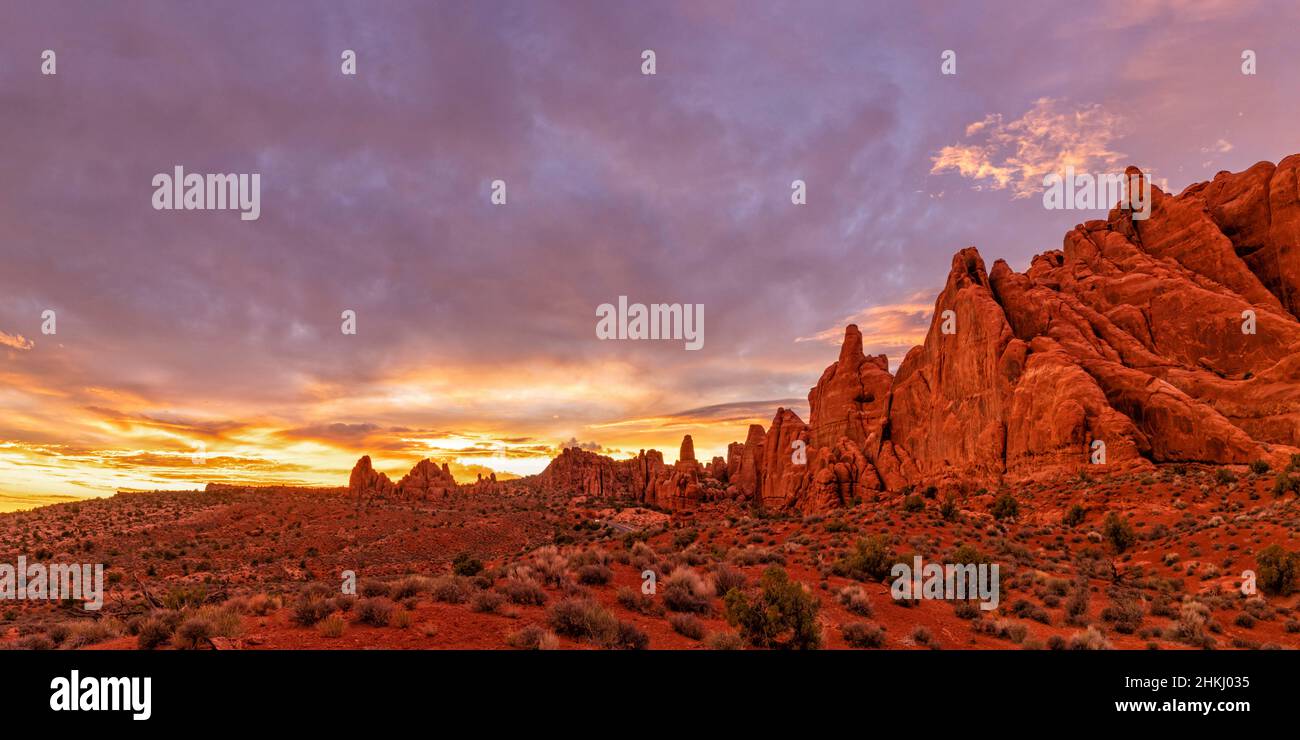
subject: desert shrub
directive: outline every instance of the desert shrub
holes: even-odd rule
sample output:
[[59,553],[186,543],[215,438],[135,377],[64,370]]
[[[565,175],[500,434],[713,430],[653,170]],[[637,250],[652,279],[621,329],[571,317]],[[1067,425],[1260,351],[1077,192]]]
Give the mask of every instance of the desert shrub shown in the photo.
[[62,645],[66,640],[70,633],[70,629],[68,625],[63,623],[52,625],[47,631],[47,636],[57,645]]
[[548,624],[558,634],[577,639],[599,642],[608,641],[614,637],[618,628],[617,620],[603,607],[593,600],[579,597],[566,599],[555,604],[548,610]]
[[734,588],[744,589],[747,584],[747,579],[742,571],[725,563],[718,563],[713,572],[715,589],[715,594],[719,597],[724,597],[728,591]]
[[972,545],[967,543],[955,548],[950,558],[950,562],[957,564],[985,564],[990,563],[990,558]]
[[173,642],[178,649],[196,649],[208,643],[210,639],[216,635],[216,629],[210,620],[201,616],[193,616],[184,620],[176,631]]
[[1215,473],[1217,482],[1221,485],[1227,485],[1236,482],[1238,479],[1235,473],[1226,468],[1218,468]]
[[1086,619],[1089,603],[1089,592],[1086,580],[1081,579],[1071,592],[1065,603],[1065,609],[1068,622],[1072,624],[1082,624]]
[[511,576],[497,588],[511,603],[522,605],[532,605],[539,606],[545,604],[547,600],[547,595],[540,585],[530,578],[519,576]]
[[712,650],[739,650],[743,649],[743,642],[737,634],[730,632],[717,632],[710,635],[705,641],[705,645]]
[[265,616],[279,609],[280,607],[280,602],[278,598],[259,593],[249,598],[247,605],[248,611],[252,614],[258,616]]
[[566,578],[568,566],[568,560],[554,544],[539,548],[533,552],[529,560],[529,564],[538,577],[545,583],[557,586],[562,585]]
[[877,626],[862,622],[843,624],[840,629],[842,636],[846,643],[853,647],[866,649],[871,648],[881,648],[885,642],[884,630]]
[[749,566],[763,564],[785,564],[785,556],[771,548],[749,546],[742,549],[735,549],[728,553],[728,560],[736,566]]
[[1210,611],[1205,604],[1190,598],[1185,598],[1179,612],[1178,620],[1170,627],[1166,634],[1166,638],[1204,649],[1213,649],[1216,641],[1209,633],[1212,625]]
[[847,577],[862,581],[881,581],[888,576],[896,561],[896,556],[888,541],[887,537],[882,534],[861,539],[857,542],[853,551],[845,555],[832,566],[832,572],[843,577]]
[[1273,493],[1277,496],[1282,496],[1289,492],[1296,493],[1300,493],[1300,477],[1293,476],[1286,472],[1279,472],[1276,477],[1274,482]]
[[940,507],[940,515],[946,521],[951,521],[955,519],[960,511],[955,497],[951,495],[946,496]]
[[430,594],[435,601],[454,604],[461,604],[467,602],[477,589],[470,578],[456,575],[449,575],[434,579],[430,588]]
[[1122,634],[1132,634],[1140,628],[1144,615],[1143,605],[1140,597],[1135,594],[1124,594],[1115,598],[1114,602],[1103,609],[1100,616],[1102,620],[1112,624],[1114,630]]
[[627,621],[619,621],[614,631],[612,638],[605,640],[604,645],[612,649],[627,650],[645,650],[650,643],[649,636],[634,623]]
[[689,528],[680,530],[673,535],[673,548],[679,550],[686,548],[697,540],[699,536],[698,531],[692,528]]
[[794,649],[816,649],[821,643],[820,627],[817,622],[818,602],[796,581],[792,581],[783,568],[771,566],[764,572],[760,582],[761,593],[751,600],[751,596],[744,591],[734,590],[727,594],[725,615],[728,623],[737,628],[742,638],[755,647]]
[[505,597],[499,593],[491,591],[480,591],[473,596],[470,602],[472,611],[480,613],[493,613],[497,612],[505,601]]
[[865,617],[872,617],[874,612],[873,606],[866,591],[861,586],[849,585],[840,589],[837,595],[838,602],[852,613]]
[[155,616],[149,616],[144,618],[138,623],[136,635],[139,649],[146,650],[152,650],[164,644],[170,640],[175,630],[175,625],[170,624],[168,620]]
[[194,615],[206,619],[212,627],[211,637],[234,637],[242,633],[242,619],[240,614],[237,610],[224,606],[209,606],[199,609]]
[[938,647],[934,639],[933,635],[928,628],[922,625],[917,625],[910,634],[912,641],[917,645],[933,647]]
[[395,613],[391,621],[393,626],[399,629],[407,629],[411,627],[414,620],[414,616],[412,612],[407,610],[402,610]]
[[705,627],[702,621],[693,614],[686,613],[670,615],[668,619],[670,625],[674,631],[684,636],[694,640],[700,640],[704,637],[705,631]]
[[187,608],[196,608],[202,605],[207,597],[207,588],[201,584],[194,585],[184,585],[173,588],[163,595],[160,600],[163,607],[172,610],[181,610]]
[[328,638],[337,638],[343,635],[346,629],[347,623],[342,617],[336,615],[332,615],[320,621],[317,625],[317,629],[322,636]]
[[303,595],[296,603],[291,614],[291,621],[301,626],[312,626],[331,614],[335,609],[334,601],[316,596]]
[[1085,631],[1081,633],[1077,633],[1070,638],[1068,645],[1070,650],[1109,650],[1113,649],[1110,643],[1104,635],[1092,625],[1089,625]]
[[642,614],[655,615],[661,614],[663,610],[652,597],[633,588],[624,586],[619,588],[617,594],[617,600],[619,604],[628,609]]
[[371,579],[363,579],[358,586],[358,591],[359,595],[365,598],[384,597],[388,597],[390,589],[389,584],[379,581]]
[[668,577],[663,586],[664,605],[670,610],[680,612],[688,612],[707,613],[710,609],[714,589],[694,569],[683,567],[674,570]]
[[428,591],[432,588],[432,581],[424,576],[412,575],[401,579],[390,585],[388,596],[393,599],[398,601],[412,597]]
[[389,598],[382,596],[365,598],[358,601],[354,608],[357,621],[377,627],[387,626],[390,621],[395,610],[395,604]]
[[1297,589],[1297,579],[1300,574],[1300,553],[1287,552],[1279,544],[1273,544],[1256,553],[1257,573],[1257,580],[1260,587],[1267,593],[1282,595],[1288,595]]
[[1264,460],[1255,460],[1250,465],[1250,471],[1257,476],[1261,476],[1267,474],[1271,468],[1270,464]]
[[555,634],[537,625],[530,624],[514,632],[507,636],[507,644],[512,648],[527,650],[553,650],[559,647],[558,639]]
[[992,620],[977,619],[972,622],[972,629],[978,633],[990,635],[999,638],[1008,640],[1016,644],[1022,643],[1028,633],[1027,627],[1022,623],[1011,620],[1000,619]]
[[18,650],[52,650],[57,649],[54,641],[49,638],[47,634],[32,634],[20,638],[15,645]]
[[579,582],[585,585],[604,585],[609,583],[613,578],[614,574],[611,568],[607,566],[598,564],[588,564],[580,567],[577,572],[577,577]]
[[1086,511],[1084,507],[1078,504],[1073,504],[1064,516],[1062,522],[1065,526],[1072,527],[1076,527],[1084,522],[1086,515]]
[[1018,518],[1019,514],[1019,503],[1010,492],[1004,492],[996,497],[991,507],[990,512],[995,519],[1000,520],[1014,520]]
[[910,513],[916,513],[925,510],[925,502],[922,496],[918,494],[913,494],[906,497],[902,505],[903,511]]
[[1020,599],[1012,604],[1012,612],[1019,617],[1033,620],[1045,624],[1051,624],[1051,617],[1049,612],[1045,609],[1025,599]]
[[122,625],[113,619],[102,619],[90,621],[82,621],[74,623],[69,629],[68,637],[63,641],[63,646],[70,649],[75,649],[104,642],[121,635],[123,629]]
[[1108,513],[1104,521],[1102,533],[1104,538],[1110,543],[1117,553],[1122,553],[1134,545],[1137,538],[1131,523],[1127,519],[1123,519],[1114,511]]
[[478,559],[473,557],[470,553],[462,552],[457,555],[453,558],[452,565],[453,573],[458,576],[471,577],[478,575],[484,568],[483,563]]

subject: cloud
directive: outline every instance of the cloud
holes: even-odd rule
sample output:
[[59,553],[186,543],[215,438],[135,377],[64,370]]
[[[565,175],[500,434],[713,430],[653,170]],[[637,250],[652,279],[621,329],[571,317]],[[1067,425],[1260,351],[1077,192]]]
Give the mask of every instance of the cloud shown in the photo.
[[575,437],[571,437],[568,441],[561,443],[556,449],[560,451],[571,448],[575,448],[588,451],[597,452],[602,450],[601,445],[597,442],[581,442]]
[[34,346],[34,342],[25,338],[21,335],[12,335],[0,330],[0,346],[10,347],[10,348],[23,351],[31,350]]
[[846,324],[857,324],[862,334],[864,350],[867,354],[887,354],[894,368],[912,347],[923,343],[930,324],[934,305],[924,299],[937,294],[937,291],[920,291],[913,295],[905,302],[870,306],[855,314],[843,318],[829,327],[815,334],[798,338],[796,342],[817,342],[838,346],[843,342]]
[[[361,443],[382,429],[379,425],[371,423],[346,423],[336,422],[325,424],[317,424],[288,429],[277,432],[277,436],[294,440],[310,440],[352,446]],[[403,428],[399,428],[403,432],[408,431]]]
[[931,175],[953,171],[983,187],[999,190],[1011,189],[1014,199],[1027,198],[1041,193],[1043,176],[1050,173],[1063,173],[1068,166],[1079,172],[1113,171],[1125,156],[1111,147],[1122,134],[1127,122],[1123,117],[1107,110],[1099,104],[1074,105],[1062,100],[1042,96],[1020,118],[1007,122],[999,112],[967,125],[965,132],[967,142],[945,146],[931,158]]

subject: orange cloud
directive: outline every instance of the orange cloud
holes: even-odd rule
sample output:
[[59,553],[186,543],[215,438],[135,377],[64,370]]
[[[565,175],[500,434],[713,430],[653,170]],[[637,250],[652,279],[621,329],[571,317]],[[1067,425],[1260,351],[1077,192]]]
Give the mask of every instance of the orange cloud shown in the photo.
[[0,330],[0,346],[3,346],[22,351],[26,351],[31,350],[34,346],[34,342],[20,335],[12,335]]
[[965,135],[968,142],[944,147],[932,157],[931,175],[954,171],[963,177],[995,190],[1012,189],[1014,199],[1027,198],[1042,193],[1042,178],[1049,173],[1064,173],[1068,166],[1079,172],[1113,171],[1125,156],[1112,148],[1113,142],[1122,135],[1126,122],[1122,116],[1109,112],[1099,104],[1073,106],[1061,100],[1045,97],[1038,100],[1019,118],[1007,123],[1001,114],[991,114],[966,126]]

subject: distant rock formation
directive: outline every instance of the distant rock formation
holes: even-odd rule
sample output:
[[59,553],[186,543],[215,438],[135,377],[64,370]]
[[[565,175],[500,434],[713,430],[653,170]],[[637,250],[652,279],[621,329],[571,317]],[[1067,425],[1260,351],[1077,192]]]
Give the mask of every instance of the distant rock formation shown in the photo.
[[371,458],[366,454],[360,458],[351,472],[349,480],[349,492],[359,507],[365,505],[375,498],[381,499],[391,497],[395,491],[395,487],[391,480],[384,474],[373,469]]
[[458,486],[451,473],[447,462],[440,466],[429,459],[420,460],[396,485],[384,474],[373,469],[371,458],[367,455],[360,458],[352,470],[349,481],[349,492],[360,507],[375,499],[386,500],[430,500],[444,497],[457,490]]
[[397,483],[398,494],[404,499],[427,500],[441,498],[456,490],[457,484],[450,471],[448,464],[444,462],[440,467],[430,459],[424,459],[415,465],[410,472]]

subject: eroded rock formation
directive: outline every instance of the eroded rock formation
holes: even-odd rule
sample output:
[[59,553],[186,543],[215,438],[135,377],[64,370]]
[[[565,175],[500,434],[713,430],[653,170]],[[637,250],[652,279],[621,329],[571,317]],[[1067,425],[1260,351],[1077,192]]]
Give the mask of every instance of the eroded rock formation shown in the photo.
[[[779,408],[767,430],[758,424],[707,466],[696,461],[693,440],[686,435],[674,466],[653,449],[623,461],[576,449],[565,449],[537,479],[555,489],[597,497],[622,497],[666,508],[683,508],[705,500],[730,499],[769,508],[815,512],[911,485],[986,486],[1090,470],[1136,470],[1167,462],[1239,464],[1261,459],[1280,463],[1300,445],[1300,157],[1294,154],[1276,165],[1264,162],[1236,175],[1224,172],[1173,197],[1152,186],[1151,217],[1142,221],[1122,207],[1070,230],[1061,249],[1037,255],[1024,274],[998,260],[989,271],[976,248],[957,252],[923,343],[909,351],[892,376],[886,356],[866,356],[859,327],[848,326],[839,355],[809,392],[810,421]],[[386,481],[364,458],[353,473],[354,489],[383,491]]]

